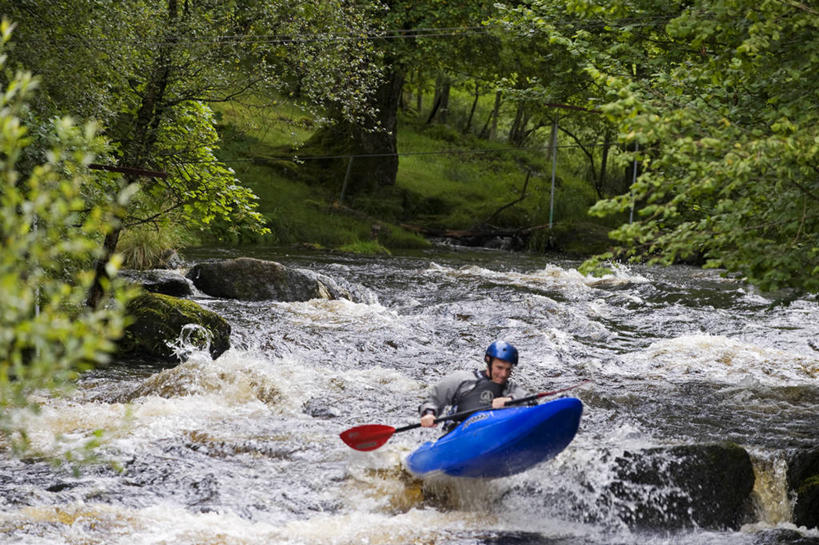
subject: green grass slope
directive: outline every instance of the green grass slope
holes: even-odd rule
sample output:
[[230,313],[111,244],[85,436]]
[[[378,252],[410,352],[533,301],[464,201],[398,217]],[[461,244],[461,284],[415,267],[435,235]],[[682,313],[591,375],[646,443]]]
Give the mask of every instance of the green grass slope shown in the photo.
[[[298,244],[368,253],[427,246],[428,242],[419,233],[486,230],[490,228],[505,230],[524,229],[549,223],[551,168],[545,149],[530,151],[516,149],[503,141],[489,141],[457,129],[458,118],[450,125],[427,124],[425,118],[404,112],[401,117],[398,134],[399,166],[396,186],[381,188],[371,194],[342,197],[343,176],[320,184],[304,175],[303,163],[293,162],[288,151],[303,144],[317,129],[311,117],[287,101],[271,105],[250,101],[224,105],[217,111],[222,138],[220,158],[236,171],[237,177],[259,196],[259,210],[266,218],[272,234],[260,243],[283,245]],[[604,250],[607,227],[592,224],[585,212],[595,201],[594,191],[583,179],[584,160],[566,155],[559,160],[552,231],[537,228],[526,236],[530,249],[541,250],[551,247],[581,254]],[[582,231],[582,238],[572,235]]]

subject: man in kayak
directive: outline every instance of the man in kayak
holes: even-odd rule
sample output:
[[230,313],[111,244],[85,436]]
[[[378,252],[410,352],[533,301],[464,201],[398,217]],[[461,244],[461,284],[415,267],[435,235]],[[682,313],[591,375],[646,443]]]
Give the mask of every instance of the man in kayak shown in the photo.
[[512,399],[526,396],[509,378],[518,361],[518,350],[512,345],[504,341],[495,341],[486,350],[484,360],[487,366],[485,370],[460,371],[446,377],[429,390],[429,394],[420,407],[421,427],[432,427],[436,425],[435,420],[449,406],[450,413],[491,408],[501,408]]

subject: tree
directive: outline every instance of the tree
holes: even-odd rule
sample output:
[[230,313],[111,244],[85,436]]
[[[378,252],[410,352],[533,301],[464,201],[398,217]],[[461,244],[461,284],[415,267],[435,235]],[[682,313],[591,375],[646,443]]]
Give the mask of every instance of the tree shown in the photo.
[[[583,60],[586,73],[605,91],[600,108],[617,127],[619,142],[628,150],[640,149],[623,157],[641,161],[641,173],[629,192],[598,203],[592,211],[598,215],[619,214],[636,207],[636,220],[613,231],[612,237],[623,245],[615,252],[586,263],[587,270],[609,257],[626,257],[667,264],[683,259],[701,259],[705,266],[736,272],[765,291],[788,287],[813,292],[819,292],[819,111],[815,107],[815,91],[819,83],[819,57],[804,53],[819,48],[819,9],[796,1],[757,2],[750,0],[722,3],[699,0],[683,3],[634,0],[553,2],[549,0],[532,2],[532,14],[561,12],[560,21],[571,21],[572,34],[552,20],[527,19],[547,29],[552,40],[565,44],[573,56]],[[600,25],[591,33],[587,25]]]
[[[493,3],[485,0],[420,2],[388,0],[383,3],[386,9],[375,9],[382,4],[373,2],[373,26],[381,32],[381,36],[373,36],[372,42],[379,52],[380,71],[382,75],[375,90],[368,95],[368,102],[376,118],[365,123],[336,118],[332,126],[321,129],[306,143],[306,147],[315,147],[341,154],[354,156],[349,175],[349,188],[354,192],[372,191],[381,186],[395,185],[398,166],[397,145],[398,113],[406,75],[416,66],[438,73],[445,73],[445,68],[473,62],[477,50],[492,52],[491,43],[497,45],[497,39],[480,27],[494,8]],[[348,159],[327,161],[323,168],[334,167],[334,175],[348,166]]]
[[[217,221],[265,233],[261,216],[255,212],[255,198],[215,156],[216,138],[208,103],[228,101],[243,93],[272,91],[290,93],[348,119],[366,115],[363,105],[369,86],[368,42],[356,39],[366,33],[365,20],[356,7],[339,0],[305,0],[295,3],[254,0],[183,2],[178,0],[123,2],[111,0],[47,0],[43,2],[22,2],[9,8],[20,18],[21,38],[15,49],[15,58],[45,70],[46,98],[38,115],[41,119],[55,112],[100,116],[115,151],[107,162],[125,172],[119,183],[88,192],[105,199],[122,186],[136,185],[143,190],[122,213],[121,224],[105,236],[103,254],[88,301],[94,307],[102,299],[101,281],[105,276],[104,262],[115,253],[122,228],[169,219],[191,228]],[[91,101],[78,99],[86,88],[101,88]],[[163,174],[145,176],[145,169]],[[77,75],[89,73],[91,80]]]
[[564,3],[542,2],[535,4],[526,3],[517,7],[501,6],[495,23],[504,30],[504,65],[510,70],[500,81],[500,88],[517,106],[517,113],[509,134],[509,142],[518,146],[524,146],[539,129],[556,123],[560,131],[571,139],[572,143],[588,161],[587,178],[599,197],[613,193],[608,177],[608,163],[612,145],[613,125],[601,115],[597,108],[606,91],[585,71],[588,59],[578,54],[578,49],[569,37],[584,35],[605,39],[600,31],[603,26],[599,21],[587,21],[567,13]]
[[[30,395],[37,390],[63,388],[80,370],[106,362],[124,328],[123,307],[128,295],[117,282],[109,286],[112,297],[103,309],[90,309],[82,304],[93,278],[89,265],[100,255],[97,233],[109,230],[114,220],[110,210],[100,206],[87,207],[81,191],[91,178],[87,167],[102,144],[92,125],[80,127],[65,118],[53,123],[52,142],[45,162],[34,167],[26,177],[18,169],[18,162],[32,141],[22,117],[37,82],[30,73],[18,72],[12,76],[0,97],[0,278],[3,296],[0,301],[0,429],[25,444],[25,435],[11,425],[9,408],[31,407]],[[4,48],[11,36],[12,26],[5,18],[0,25],[0,70],[5,68]],[[111,273],[117,269],[116,259],[105,264]]]

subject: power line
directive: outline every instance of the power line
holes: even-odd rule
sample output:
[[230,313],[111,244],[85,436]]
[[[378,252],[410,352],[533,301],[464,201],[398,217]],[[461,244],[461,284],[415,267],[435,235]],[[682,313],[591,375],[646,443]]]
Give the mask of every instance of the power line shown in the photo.
[[[361,32],[339,33],[327,32],[247,35],[231,34],[196,37],[190,36],[176,36],[171,39],[157,39],[143,38],[133,41],[158,45],[179,44],[198,44],[207,45],[218,44],[229,45],[252,44],[284,45],[301,43],[388,40],[443,38],[470,35],[489,34],[493,29],[510,30],[506,24],[485,24],[477,26],[447,27],[422,27],[407,29],[389,29]],[[654,25],[672,20],[676,15],[667,16],[635,17],[611,21],[595,20],[586,20],[578,18],[560,18],[546,19],[547,22],[558,24],[577,24],[589,28],[604,28],[619,25],[635,27]],[[123,43],[122,37],[92,40],[99,43]],[[521,28],[516,34],[526,34],[526,30]],[[537,29],[531,29],[527,33],[534,34]]]
[[[500,153],[512,151],[525,152],[531,152],[544,151],[552,149],[552,145],[544,145],[535,147],[521,148],[512,146],[493,148],[487,148],[455,149],[432,151],[389,152],[379,153],[308,155],[291,154],[269,155],[243,159],[235,159],[215,161],[206,160],[200,161],[178,161],[173,164],[228,164],[250,163],[268,159],[301,161],[361,158],[376,158],[410,156],[457,155]],[[605,147],[605,143],[580,146],[579,144],[559,144],[556,149],[590,148]]]

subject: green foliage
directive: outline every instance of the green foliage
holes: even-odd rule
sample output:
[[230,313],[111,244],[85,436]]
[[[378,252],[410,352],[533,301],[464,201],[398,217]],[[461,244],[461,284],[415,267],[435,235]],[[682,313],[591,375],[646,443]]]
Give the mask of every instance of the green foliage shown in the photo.
[[[29,65],[44,76],[45,91],[31,112],[38,124],[48,117],[69,113],[81,118],[93,117],[101,121],[114,149],[107,162],[121,166],[164,171],[168,177],[158,178],[126,173],[127,182],[140,184],[141,192],[123,212],[123,228],[166,221],[181,225],[186,230],[232,242],[264,238],[263,216],[256,211],[256,196],[242,184],[233,171],[217,159],[218,139],[209,105],[235,100],[250,91],[269,100],[282,95],[313,108],[314,113],[331,110],[343,119],[358,120],[372,116],[365,98],[378,78],[372,60],[370,41],[338,40],[333,36],[368,35],[367,9],[341,0],[206,2],[136,2],[51,0],[39,3],[15,3],[7,9],[20,25],[19,39],[13,51],[13,60]],[[119,189],[118,183],[93,188],[103,201]]]
[[[18,161],[31,141],[27,127],[22,124],[20,116],[37,82],[29,73],[19,72],[12,76],[0,100],[0,292],[0,417],[0,430],[11,432],[10,409],[14,407],[36,407],[30,395],[42,389],[64,388],[80,370],[106,362],[124,326],[123,306],[128,296],[117,283],[108,287],[113,295],[104,309],[92,310],[84,305],[84,299],[93,277],[93,271],[75,266],[92,263],[99,254],[99,235],[109,229],[113,219],[110,209],[87,205],[81,189],[91,180],[86,166],[95,158],[88,150],[95,146],[94,126],[79,127],[67,119],[56,120],[53,130],[53,144],[47,152],[47,160],[24,175],[18,168]],[[5,19],[0,26],[3,45],[10,39],[11,26]],[[117,261],[106,264],[113,276],[117,270]],[[17,437],[25,447],[25,437],[23,433]],[[6,58],[0,55],[0,71]]]
[[182,229],[166,222],[161,223],[137,226],[122,233],[118,247],[118,252],[121,256],[123,268],[141,270],[162,267],[169,252],[198,241],[189,236],[186,229]]
[[788,287],[811,292],[819,291],[819,112],[815,107],[819,56],[805,53],[819,49],[819,11],[802,3],[741,1],[722,3],[699,0],[686,3],[631,0],[558,2],[539,0],[513,24],[538,28],[554,43],[564,46],[600,91],[601,109],[617,128],[620,143],[630,151],[638,144],[640,152],[620,155],[624,162],[637,158],[642,172],[628,193],[598,203],[592,212],[599,215],[626,213],[634,205],[636,209],[635,223],[621,225],[612,236],[623,244],[615,256],[666,264],[697,257],[708,266],[739,273],[765,291]]
[[214,125],[213,112],[208,106],[200,102],[185,102],[176,106],[161,125],[156,147],[169,159],[158,162],[170,174],[165,180],[145,185],[139,200],[140,209],[135,206],[132,215],[139,217],[159,209],[190,229],[204,229],[213,222],[219,222],[235,235],[244,229],[266,234],[262,216],[255,210],[257,197],[252,191],[241,185],[233,170],[220,162],[216,156],[219,137]]

